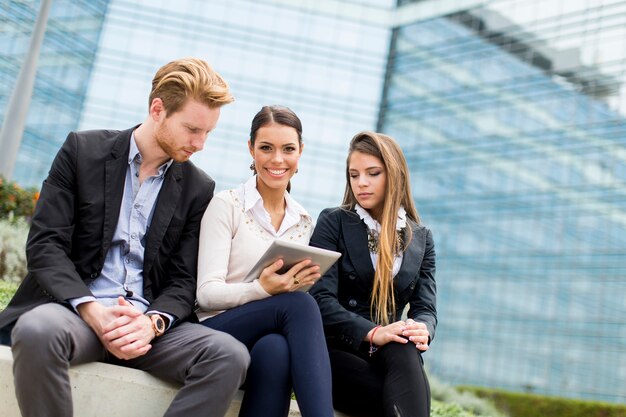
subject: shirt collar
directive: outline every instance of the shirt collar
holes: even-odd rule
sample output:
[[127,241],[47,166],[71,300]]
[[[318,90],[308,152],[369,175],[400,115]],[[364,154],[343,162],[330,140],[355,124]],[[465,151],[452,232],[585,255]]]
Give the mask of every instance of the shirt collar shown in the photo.
[[[139,166],[142,162],[142,157],[139,151],[133,131],[131,134],[130,145],[130,149],[128,158],[128,162],[129,166],[134,160]],[[173,159],[169,159],[168,161],[163,164],[158,168],[158,172],[157,176],[164,176],[168,168],[173,164]]]
[[[381,226],[379,222],[372,217],[368,211],[363,208],[358,204],[355,204],[355,210],[356,212],[364,222],[370,230],[374,231],[379,233]],[[398,211],[398,215],[396,225],[396,229],[400,230],[406,226],[406,211],[401,205]]]
[[[244,211],[247,212],[257,205],[263,206],[263,200],[256,186],[257,182],[257,175],[254,175],[245,182],[243,186],[244,196]],[[312,220],[312,219],[308,212],[297,202],[292,198],[288,192],[285,192],[285,198],[286,204],[285,215],[291,217],[298,218],[302,216]]]

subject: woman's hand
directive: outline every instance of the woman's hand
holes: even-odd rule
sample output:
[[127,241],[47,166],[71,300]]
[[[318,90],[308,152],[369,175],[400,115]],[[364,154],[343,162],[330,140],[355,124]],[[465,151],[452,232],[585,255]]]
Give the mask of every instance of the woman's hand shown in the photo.
[[321,277],[318,265],[311,265],[312,261],[307,259],[296,264],[284,274],[277,274],[277,271],[282,268],[284,260],[280,259],[264,269],[259,277],[259,281],[265,291],[272,295],[276,295],[282,293],[295,291],[302,287],[312,285]]
[[426,325],[420,322],[416,322],[412,319],[407,319],[405,323],[405,328],[403,331],[402,335],[406,337],[415,344],[417,349],[424,351],[428,350],[429,336],[429,332]]
[[405,323],[402,321],[398,321],[385,326],[376,327],[369,331],[365,339],[376,346],[382,346],[390,342],[408,343],[407,338],[401,336],[405,328]]
[[428,349],[428,345],[429,333],[425,324],[416,322],[409,318],[407,321],[400,321],[392,323],[386,326],[382,326],[369,331],[366,337],[366,340],[377,346],[382,346],[390,342],[395,342],[405,344],[410,341],[415,344],[417,349],[424,351]]

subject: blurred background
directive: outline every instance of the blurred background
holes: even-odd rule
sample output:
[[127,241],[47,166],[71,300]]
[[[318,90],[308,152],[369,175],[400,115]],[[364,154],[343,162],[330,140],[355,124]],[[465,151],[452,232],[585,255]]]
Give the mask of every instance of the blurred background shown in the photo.
[[[393,136],[402,146],[411,169],[413,194],[424,224],[433,230],[436,244],[439,320],[436,339],[425,357],[429,373],[446,382],[626,404],[626,69],[626,1],[620,0],[292,0],[52,0],[34,79],[34,88],[23,134],[10,140],[20,142],[13,170],[1,174],[24,187],[39,187],[60,145],[70,130],[127,128],[141,122],[147,113],[151,77],[162,64],[179,57],[196,56],[205,59],[230,83],[237,102],[224,108],[217,128],[210,136],[205,149],[192,159],[218,182],[218,191],[235,186],[250,176],[247,143],[251,118],[265,104],[283,104],[293,109],[303,120],[305,148],[292,193],[316,218],[322,208],[340,204],[345,184],[345,160],[349,140],[360,130],[377,130]],[[0,122],[5,124],[8,104],[27,53],[41,0],[0,0]],[[9,155],[6,141],[0,149],[0,157]]]

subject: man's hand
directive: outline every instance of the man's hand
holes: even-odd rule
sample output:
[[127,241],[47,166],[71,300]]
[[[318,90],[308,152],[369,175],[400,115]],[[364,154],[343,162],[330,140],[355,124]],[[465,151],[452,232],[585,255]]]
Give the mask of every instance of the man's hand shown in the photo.
[[139,315],[127,316],[129,315],[119,317],[104,327],[103,339],[111,352],[120,359],[130,359],[141,356],[148,352],[152,346],[150,343],[155,336],[150,318],[143,314],[122,297],[118,298],[119,307],[129,307],[134,309],[139,312]]
[[119,297],[117,306],[106,307],[96,302],[81,303],[77,308],[80,315],[94,331],[108,351],[120,359],[130,359],[141,356],[149,351],[151,347],[150,342],[154,336],[151,320],[135,307],[123,298]]

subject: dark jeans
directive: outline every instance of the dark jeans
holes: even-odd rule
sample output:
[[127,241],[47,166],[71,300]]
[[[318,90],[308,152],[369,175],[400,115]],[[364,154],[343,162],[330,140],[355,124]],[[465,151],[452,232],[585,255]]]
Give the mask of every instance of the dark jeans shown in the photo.
[[430,415],[430,391],[420,352],[413,343],[402,344],[392,342],[381,347],[370,357],[366,351],[369,346],[364,343],[359,352],[344,350],[340,344],[329,343],[329,352],[332,370],[334,407],[338,410],[355,417],[426,417]]
[[303,417],[330,417],[334,415],[332,405],[331,374],[329,360],[319,308],[314,300],[309,294],[302,292],[281,294],[235,307],[202,322],[206,326],[229,333],[248,347],[251,355],[251,362],[244,386],[245,392],[239,417],[288,416],[292,384]]
[[0,328],[0,345],[12,346],[11,345],[11,332],[14,326],[14,324],[9,325],[3,328]]

